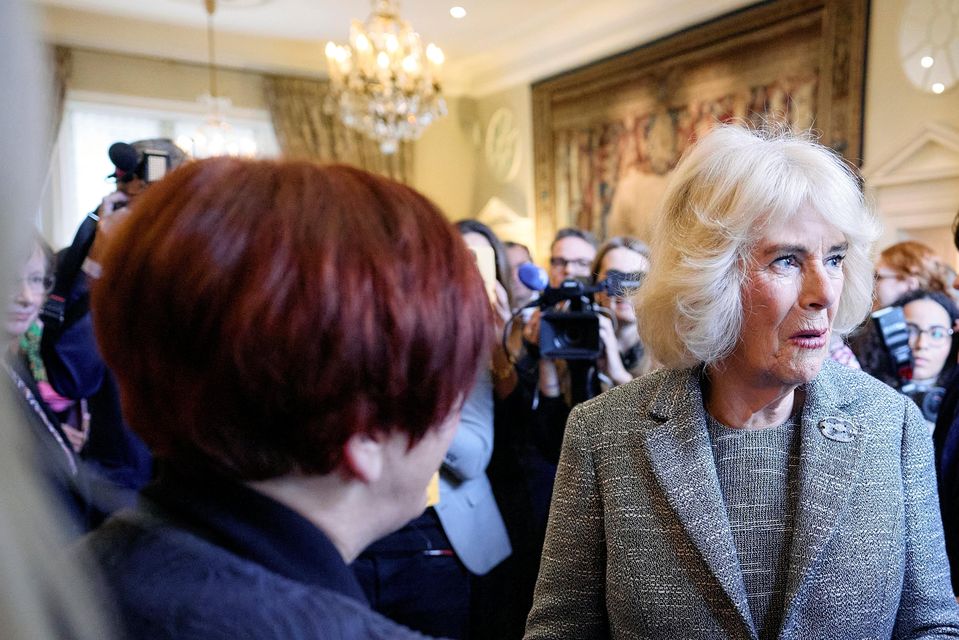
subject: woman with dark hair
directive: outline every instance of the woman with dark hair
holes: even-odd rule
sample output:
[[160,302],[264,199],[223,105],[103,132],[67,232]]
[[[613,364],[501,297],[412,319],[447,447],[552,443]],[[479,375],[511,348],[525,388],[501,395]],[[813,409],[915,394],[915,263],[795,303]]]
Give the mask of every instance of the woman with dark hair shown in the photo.
[[[512,368],[497,337],[502,330],[502,322],[491,322],[489,326],[491,345],[491,364],[483,363],[477,371],[475,384],[464,400],[456,433],[440,467],[438,479],[439,500],[401,529],[374,543],[360,555],[353,567],[374,609],[405,625],[430,635],[451,638],[479,637],[495,623],[500,603],[487,587],[491,584],[490,572],[511,554],[510,540],[487,471],[494,453],[494,372],[496,365]],[[489,228],[471,219],[454,224],[477,261],[492,257],[496,270],[494,316],[509,318],[509,305],[503,281],[505,258],[501,243]]]
[[154,450],[161,472],[135,511],[116,516],[88,538],[84,546],[100,564],[130,638],[410,638],[416,635],[370,610],[348,565],[366,546],[423,511],[427,486],[453,439],[460,406],[486,353],[490,310],[482,282],[460,237],[433,204],[408,187],[354,168],[295,162],[259,162],[220,158],[182,166],[144,194],[110,241],[92,297],[98,341],[119,383],[125,418]]
[[[913,358],[913,373],[911,381],[902,390],[918,401],[931,430],[935,424],[944,389],[948,387],[956,372],[959,343],[954,329],[959,318],[959,309],[947,293],[919,289],[912,291],[899,298],[894,305],[902,307],[909,335],[908,339]],[[939,399],[924,401],[930,391]]]
[[[912,291],[921,290],[943,293],[948,292],[951,279],[948,275],[948,267],[932,248],[922,243],[914,241],[905,241],[891,245],[882,251],[875,263],[873,310],[893,305],[897,299]],[[896,364],[892,360],[874,323],[869,320],[848,337],[848,344],[857,362],[863,370],[893,387],[898,387],[900,383]]]

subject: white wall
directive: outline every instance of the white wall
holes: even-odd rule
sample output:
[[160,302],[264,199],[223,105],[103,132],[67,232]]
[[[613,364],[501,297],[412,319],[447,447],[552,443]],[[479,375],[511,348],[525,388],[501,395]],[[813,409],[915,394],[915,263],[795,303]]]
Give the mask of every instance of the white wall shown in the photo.
[[[867,190],[877,203],[886,230],[880,244],[880,248],[901,240],[912,239],[929,244],[959,269],[959,256],[953,247],[950,230],[952,219],[959,210],[959,156],[955,156],[950,172],[950,150],[934,143],[927,149],[920,149],[913,155],[904,152],[933,125],[959,135],[959,85],[939,95],[921,91],[908,80],[899,61],[899,34],[905,0],[872,0],[864,121],[864,155],[863,172],[866,177]],[[913,204],[913,212],[903,207],[904,199]],[[924,163],[930,169],[936,170],[919,170]]]

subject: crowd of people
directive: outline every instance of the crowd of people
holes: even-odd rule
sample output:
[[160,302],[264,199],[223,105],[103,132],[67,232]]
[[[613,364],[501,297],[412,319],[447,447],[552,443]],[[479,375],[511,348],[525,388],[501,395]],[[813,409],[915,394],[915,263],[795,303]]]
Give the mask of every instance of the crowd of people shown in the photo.
[[[114,191],[83,222],[72,245],[55,254],[36,233],[20,253],[7,306],[5,377],[33,441],[35,467],[58,504],[63,530],[104,586],[97,603],[121,638],[710,638],[959,637],[959,360],[957,277],[943,257],[916,241],[899,242],[872,259],[880,228],[853,172],[829,150],[801,136],[721,126],[698,141],[673,171],[651,239],[616,236],[599,243],[587,229],[559,229],[540,268],[530,248],[474,219],[451,223],[430,201],[409,187],[358,169],[288,161],[188,160],[165,139],[123,145]],[[154,180],[144,171],[162,157],[169,174]]]

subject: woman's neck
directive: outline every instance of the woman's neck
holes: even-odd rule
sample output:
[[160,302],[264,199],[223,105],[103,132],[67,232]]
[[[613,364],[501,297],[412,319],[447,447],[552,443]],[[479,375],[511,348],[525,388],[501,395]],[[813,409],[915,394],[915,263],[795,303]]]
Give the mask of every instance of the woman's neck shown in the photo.
[[707,369],[703,383],[703,395],[705,408],[712,417],[722,424],[734,428],[758,429],[780,425],[790,417],[798,403],[797,386],[771,386],[767,387],[752,385],[726,372]]

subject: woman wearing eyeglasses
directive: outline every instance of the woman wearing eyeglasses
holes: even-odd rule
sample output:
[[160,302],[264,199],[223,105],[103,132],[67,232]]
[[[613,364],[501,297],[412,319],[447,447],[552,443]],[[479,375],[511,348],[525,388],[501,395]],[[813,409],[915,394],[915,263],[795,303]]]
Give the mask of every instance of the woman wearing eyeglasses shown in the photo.
[[[76,533],[82,532],[89,525],[88,495],[87,484],[81,471],[79,459],[64,426],[44,400],[25,353],[20,342],[36,320],[46,297],[53,285],[52,269],[52,252],[37,235],[25,255],[20,270],[13,275],[14,287],[6,306],[4,325],[8,346],[3,362],[3,369],[16,397],[31,432],[35,437],[34,447],[38,457],[38,462],[54,493],[61,498],[65,509],[72,517]],[[73,433],[71,439],[76,440],[79,434]]]
[[[902,306],[909,333],[909,344],[914,360],[912,384],[922,392],[938,387],[946,388],[957,369],[957,354],[959,347],[955,333],[956,322],[959,317],[959,310],[948,294],[920,289],[911,292],[901,297],[895,304]],[[931,428],[937,416],[925,412]],[[937,412],[939,407],[929,406]]]

